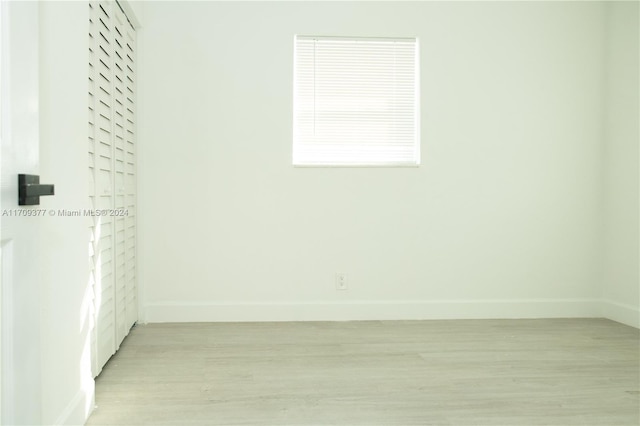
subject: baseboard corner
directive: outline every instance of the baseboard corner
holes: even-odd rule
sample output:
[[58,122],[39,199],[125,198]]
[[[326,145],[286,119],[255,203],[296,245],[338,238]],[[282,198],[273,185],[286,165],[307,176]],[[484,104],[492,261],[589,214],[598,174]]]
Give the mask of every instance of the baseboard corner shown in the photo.
[[639,307],[617,302],[610,300],[603,300],[601,304],[602,306],[602,313],[603,317],[635,328],[640,328],[640,309]]

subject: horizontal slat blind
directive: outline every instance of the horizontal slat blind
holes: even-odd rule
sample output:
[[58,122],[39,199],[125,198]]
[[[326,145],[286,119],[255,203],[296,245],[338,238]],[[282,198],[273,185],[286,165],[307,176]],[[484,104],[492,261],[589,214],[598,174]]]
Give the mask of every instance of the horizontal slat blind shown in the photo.
[[294,128],[293,165],[365,166],[370,165],[401,165],[414,166],[419,164],[418,46],[416,39],[346,38],[295,36]]

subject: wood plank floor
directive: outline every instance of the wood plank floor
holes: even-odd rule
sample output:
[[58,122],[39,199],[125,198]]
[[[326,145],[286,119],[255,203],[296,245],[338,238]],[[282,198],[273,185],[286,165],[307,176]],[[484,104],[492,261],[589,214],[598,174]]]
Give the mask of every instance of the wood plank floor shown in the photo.
[[563,425],[640,425],[639,330],[610,321],[598,319],[543,320],[415,321],[154,324],[136,327],[97,379],[96,408],[87,425]]

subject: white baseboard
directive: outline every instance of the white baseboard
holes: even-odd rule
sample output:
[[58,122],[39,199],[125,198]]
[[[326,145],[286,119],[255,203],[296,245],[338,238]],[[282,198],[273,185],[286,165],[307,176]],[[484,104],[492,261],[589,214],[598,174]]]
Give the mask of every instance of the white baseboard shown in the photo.
[[93,408],[95,404],[94,399],[94,394],[85,390],[80,389],[66,407],[53,424],[56,425],[84,425],[86,422],[91,411],[87,412],[87,407]]
[[391,301],[387,302],[373,301],[341,302],[287,302],[259,303],[227,302],[223,303],[187,302],[182,303],[168,302],[147,303],[143,310],[144,316],[140,318],[142,323],[182,322],[218,322],[315,321],[382,320],[468,319],[562,318],[601,317],[601,302],[595,299],[534,299],[532,300],[428,301]]
[[636,328],[640,328],[640,310],[637,306],[633,306],[616,302],[609,300],[602,300],[602,316],[608,319],[628,325]]

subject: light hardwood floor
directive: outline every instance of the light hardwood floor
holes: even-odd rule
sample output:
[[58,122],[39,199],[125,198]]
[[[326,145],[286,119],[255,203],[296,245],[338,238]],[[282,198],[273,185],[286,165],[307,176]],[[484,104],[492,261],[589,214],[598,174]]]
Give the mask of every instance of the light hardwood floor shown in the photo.
[[136,327],[97,379],[96,400],[98,405],[87,425],[540,425],[640,425],[639,364],[639,330],[607,320],[595,319],[559,320],[496,320],[249,323],[154,324]]

